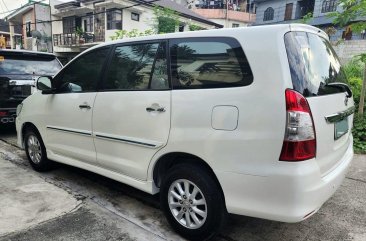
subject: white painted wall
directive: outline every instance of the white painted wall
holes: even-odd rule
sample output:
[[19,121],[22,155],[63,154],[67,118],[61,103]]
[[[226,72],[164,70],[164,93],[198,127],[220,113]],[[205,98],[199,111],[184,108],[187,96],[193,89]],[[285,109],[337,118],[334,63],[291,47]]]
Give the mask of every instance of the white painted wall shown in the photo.
[[[62,21],[53,21],[52,24],[52,34],[59,34],[63,32],[62,23]],[[63,3],[62,1],[56,0],[50,0],[51,12],[52,13],[56,12],[54,7],[55,5]],[[51,14],[51,20],[62,20],[62,18],[58,17],[55,16]]]

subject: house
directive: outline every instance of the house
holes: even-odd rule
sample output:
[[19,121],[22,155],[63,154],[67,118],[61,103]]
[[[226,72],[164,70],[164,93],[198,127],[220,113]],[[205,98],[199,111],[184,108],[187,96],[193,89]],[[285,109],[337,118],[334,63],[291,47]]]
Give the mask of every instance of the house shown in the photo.
[[136,29],[140,32],[153,28],[154,16],[154,5],[171,9],[178,13],[179,25],[175,31],[189,31],[192,26],[202,29],[222,28],[223,26],[204,17],[171,0],[161,0],[150,3],[139,0],[78,0],[67,2],[61,2],[57,0],[50,0],[51,10],[54,52],[59,57],[71,58],[82,51],[101,42],[110,41],[111,37],[115,35],[117,30],[124,30],[129,31]]
[[[255,25],[272,24],[292,22],[298,22],[307,15],[312,14],[312,17],[307,24],[316,26],[326,31],[330,36],[331,41],[338,41],[339,39],[354,40],[365,39],[365,33],[357,34],[352,32],[350,28],[333,28],[333,19],[327,16],[329,13],[342,10],[338,5],[338,0],[289,0],[285,1],[281,0],[253,0],[257,7],[257,13]],[[366,19],[358,19],[361,20],[366,20]]]
[[207,18],[214,22],[218,23],[222,25],[226,28],[243,27],[251,25],[255,22],[255,6],[252,0],[213,0],[194,0],[196,1],[188,0],[173,0],[176,2]]
[[193,11],[215,22],[223,25],[227,28],[242,27],[254,24],[256,18],[254,4],[249,1],[251,0],[226,0],[228,1],[220,0],[216,1],[206,0],[196,0],[194,6]]
[[[12,44],[11,46],[12,41],[15,42],[21,43],[22,36],[21,31],[21,26],[15,26],[13,29],[14,33],[13,31],[11,34],[9,25],[5,20],[1,19],[0,20],[0,48],[3,49],[12,49]],[[18,47],[19,49],[21,45],[19,43]]]
[[[50,5],[40,2],[29,0],[29,2],[20,8],[10,14],[5,18],[9,25],[11,35],[10,38],[11,44],[11,48],[15,49],[20,47],[29,50],[48,52],[52,52],[51,30],[50,15]],[[17,37],[16,29],[20,26],[21,28],[21,38]]]

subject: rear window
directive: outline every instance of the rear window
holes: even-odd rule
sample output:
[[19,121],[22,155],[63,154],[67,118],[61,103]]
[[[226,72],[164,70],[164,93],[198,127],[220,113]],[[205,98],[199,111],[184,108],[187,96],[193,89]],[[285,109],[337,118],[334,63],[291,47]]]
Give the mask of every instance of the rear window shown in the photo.
[[173,88],[177,89],[208,88],[219,88],[241,86],[245,86],[251,84],[253,80],[253,75],[246,57],[239,42],[231,38],[189,38],[185,39],[180,39],[172,40],[171,55],[171,61],[173,81]]
[[55,57],[40,57],[35,55],[25,56],[11,55],[7,55],[0,53],[0,75],[40,75],[38,76],[45,75],[49,75],[51,76],[57,73],[61,68],[60,64]]
[[330,86],[327,84],[338,82],[348,84],[340,63],[335,52],[327,40],[315,34],[303,32],[290,32],[285,35],[285,42],[289,64],[293,85],[294,89],[302,94],[306,97],[318,96],[339,93],[343,91],[339,88]]

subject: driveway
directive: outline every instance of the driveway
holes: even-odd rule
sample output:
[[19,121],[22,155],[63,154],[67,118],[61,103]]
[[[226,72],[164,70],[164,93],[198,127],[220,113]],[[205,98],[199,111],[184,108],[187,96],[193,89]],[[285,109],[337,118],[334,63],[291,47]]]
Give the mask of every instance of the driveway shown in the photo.
[[[0,134],[0,240],[122,240],[182,240],[169,227],[162,213],[159,209],[158,197],[149,195],[135,189],[95,174],[75,168],[60,164],[55,170],[47,173],[37,173],[32,170],[27,161],[24,152],[13,145],[15,142],[14,129],[1,129]],[[229,241],[240,240],[340,240],[366,240],[366,156],[356,155],[345,180],[340,188],[330,200],[312,217],[300,223],[290,224],[234,215],[230,216],[228,225],[216,239]]]

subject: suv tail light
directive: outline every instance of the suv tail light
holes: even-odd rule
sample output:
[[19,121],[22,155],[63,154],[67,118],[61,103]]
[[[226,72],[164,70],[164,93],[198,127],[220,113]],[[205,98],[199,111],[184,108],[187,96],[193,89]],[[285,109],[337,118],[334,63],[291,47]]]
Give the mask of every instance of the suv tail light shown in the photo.
[[286,131],[284,139],[281,153],[280,157],[280,161],[301,161],[313,158],[316,156],[316,140],[315,129],[310,107],[305,97],[299,93],[293,90],[287,89],[285,93],[286,101],[286,108],[287,116]]

